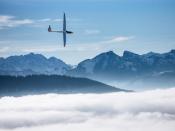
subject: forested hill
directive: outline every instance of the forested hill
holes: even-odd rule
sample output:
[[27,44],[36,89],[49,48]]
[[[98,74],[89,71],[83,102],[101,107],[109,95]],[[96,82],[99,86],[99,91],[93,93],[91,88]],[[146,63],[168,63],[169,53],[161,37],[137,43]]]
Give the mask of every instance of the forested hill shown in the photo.
[[1,83],[0,90],[0,96],[10,95],[14,96],[25,95],[35,94],[52,93],[104,93],[109,92],[126,91],[124,90],[107,85],[97,81],[92,80],[85,78],[78,78],[65,76],[53,75],[33,75],[31,76],[25,76],[27,77],[19,76],[0,76],[0,85]]

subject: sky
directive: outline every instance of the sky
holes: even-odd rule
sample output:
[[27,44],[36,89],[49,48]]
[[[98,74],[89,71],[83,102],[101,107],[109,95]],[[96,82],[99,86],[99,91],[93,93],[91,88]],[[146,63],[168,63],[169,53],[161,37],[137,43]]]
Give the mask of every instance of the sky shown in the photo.
[[[16,55],[27,54],[31,52],[40,53],[48,57],[54,56],[64,61],[69,64],[75,65],[84,59],[91,58],[103,52],[112,51],[121,56],[124,50],[128,50],[139,54],[143,54],[152,51],[161,53],[170,51],[170,50],[175,48],[175,4],[175,0],[11,0],[0,0],[0,57],[7,57],[11,55]],[[62,34],[52,33],[47,32],[48,25],[51,25],[52,29],[58,30],[62,30],[62,24],[63,12],[66,12],[67,22],[67,29],[72,31],[75,33],[67,36],[67,46],[65,49],[63,46]]]
[[72,131],[114,131],[118,130],[121,131],[175,131],[175,88],[170,88],[168,89],[163,89],[148,91],[127,93],[127,92],[110,93],[100,94],[54,94],[35,95],[31,95],[20,97],[4,97],[0,98],[0,131],[53,131],[58,130],[67,131],[71,130]]

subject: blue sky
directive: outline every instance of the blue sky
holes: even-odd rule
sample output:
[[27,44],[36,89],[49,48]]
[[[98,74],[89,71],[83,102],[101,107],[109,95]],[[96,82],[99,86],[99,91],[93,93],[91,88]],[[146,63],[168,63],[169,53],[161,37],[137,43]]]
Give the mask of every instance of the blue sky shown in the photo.
[[[100,53],[111,50],[120,55],[126,50],[132,51],[139,54],[143,54],[151,51],[160,52],[160,53],[168,51],[175,48],[175,25],[174,27],[175,19],[175,1],[171,0],[12,0],[14,1],[6,0],[0,0],[0,56],[5,57],[12,55],[26,54],[30,52],[41,53],[48,57],[53,56],[57,57],[70,64],[75,64],[87,58],[91,58]],[[62,29],[62,22],[63,12],[65,12],[67,17],[67,28],[73,31],[74,34],[68,36],[68,44],[66,48],[63,48],[62,41],[62,34],[48,33],[47,31],[48,25],[51,25],[53,29]]]

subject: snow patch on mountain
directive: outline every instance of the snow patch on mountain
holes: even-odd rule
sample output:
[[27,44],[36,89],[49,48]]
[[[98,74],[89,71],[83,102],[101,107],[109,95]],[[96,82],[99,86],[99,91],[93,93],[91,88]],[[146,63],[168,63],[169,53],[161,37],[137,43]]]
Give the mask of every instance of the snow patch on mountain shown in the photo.
[[61,75],[66,73],[66,71],[70,69],[70,66],[69,66],[62,61],[54,57],[48,58],[48,59],[42,55],[41,54],[37,54],[31,53],[30,54],[17,56],[11,56],[5,59],[1,60],[0,61],[0,74],[12,75],[16,74],[17,75],[22,75],[39,74],[57,74]]

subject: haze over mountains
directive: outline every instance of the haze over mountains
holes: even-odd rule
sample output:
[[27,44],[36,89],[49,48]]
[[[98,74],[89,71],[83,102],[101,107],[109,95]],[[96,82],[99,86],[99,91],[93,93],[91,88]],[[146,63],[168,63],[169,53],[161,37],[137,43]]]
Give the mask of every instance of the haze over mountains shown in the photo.
[[34,74],[44,74],[49,75],[53,74],[60,75],[68,75],[72,76],[85,77],[97,80],[104,81],[124,81],[128,80],[132,81],[141,80],[157,83],[157,81],[161,81],[163,84],[173,86],[175,82],[175,50],[172,50],[169,52],[161,54],[152,52],[146,53],[148,54],[139,55],[128,51],[124,51],[123,56],[120,56],[111,51],[102,53],[91,59],[88,59],[81,62],[74,68],[68,65],[61,60],[54,57],[47,58],[40,54],[35,54],[31,53],[26,55],[16,56],[11,56],[7,58],[0,58],[0,75],[20,75],[24,76]]

